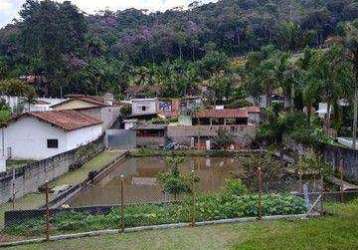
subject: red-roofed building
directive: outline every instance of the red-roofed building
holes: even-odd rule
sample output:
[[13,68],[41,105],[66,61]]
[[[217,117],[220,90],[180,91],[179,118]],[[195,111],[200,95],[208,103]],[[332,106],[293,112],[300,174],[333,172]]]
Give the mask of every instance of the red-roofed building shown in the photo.
[[184,144],[193,147],[205,148],[207,142],[218,136],[219,130],[227,130],[232,136],[236,147],[244,147],[248,145],[256,135],[256,131],[260,118],[260,108],[256,107],[249,107],[233,109],[223,109],[225,108],[220,106],[215,108],[203,110],[196,112],[192,115],[192,125],[180,125],[168,126],[168,137],[173,141],[179,144]]
[[75,110],[81,113],[94,117],[103,121],[103,128],[106,129],[110,128],[117,120],[120,114],[121,103],[115,100],[114,99],[112,94],[108,93],[103,96],[91,96],[78,94],[74,94],[66,96],[68,99],[61,103],[51,106],[52,109],[57,111],[66,110]]
[[64,110],[62,111],[32,112],[23,114],[13,119],[6,128],[6,141],[8,156],[15,159],[28,159],[39,160],[51,157],[64,152],[69,151],[91,142],[99,138],[103,133],[102,122],[101,120],[73,110]]
[[210,109],[201,111],[195,113],[193,117],[193,125],[225,125],[232,124],[241,125],[245,125],[248,123],[248,119],[249,115],[247,110],[243,109]]

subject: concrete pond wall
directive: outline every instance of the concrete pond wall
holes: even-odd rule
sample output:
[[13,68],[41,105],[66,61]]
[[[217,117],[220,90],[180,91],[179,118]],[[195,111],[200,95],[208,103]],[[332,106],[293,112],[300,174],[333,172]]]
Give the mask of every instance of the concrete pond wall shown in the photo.
[[334,170],[337,170],[340,165],[340,161],[342,160],[343,166],[343,173],[345,178],[349,181],[356,183],[358,183],[358,150],[347,148],[335,146],[326,145],[323,149],[323,155],[326,161],[332,164]]
[[7,202],[12,199],[13,193],[13,183],[15,187],[16,198],[19,198],[29,193],[38,191],[38,189],[48,181],[54,180],[72,169],[77,168],[84,164],[87,161],[105,149],[103,138],[103,137],[87,145],[49,158],[36,162],[31,163],[15,170],[16,171],[10,170],[0,174],[0,204]]
[[[326,162],[330,163],[334,171],[337,171],[340,166],[341,160],[343,164],[343,175],[346,180],[351,182],[358,183],[358,150],[347,148],[342,146],[330,145],[321,145],[319,149],[322,155]],[[285,141],[285,145],[289,148],[294,151],[299,155],[303,155],[307,152],[307,147],[303,145],[292,140],[288,140],[286,137]]]

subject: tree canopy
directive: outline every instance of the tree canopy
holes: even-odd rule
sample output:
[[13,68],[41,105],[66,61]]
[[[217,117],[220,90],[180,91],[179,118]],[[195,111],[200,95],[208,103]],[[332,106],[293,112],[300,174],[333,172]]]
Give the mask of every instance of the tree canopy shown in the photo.
[[[303,1],[299,0],[223,0],[216,3],[202,4],[195,2],[186,10],[177,8],[163,12],[150,12],[143,10],[130,9],[116,12],[103,11],[91,16],[83,13],[69,1],[62,2],[27,0],[20,11],[20,19],[15,24],[11,24],[0,30],[0,79],[29,75],[36,76],[37,90],[40,94],[58,96],[69,93],[99,94],[110,90],[118,96],[124,96],[128,89],[133,90],[139,86],[153,95],[178,96],[195,92],[208,84],[211,90],[228,99],[226,91],[218,93],[225,83],[216,81],[224,73],[230,80],[237,79],[229,64],[228,58],[242,56],[269,44],[285,52],[296,52],[306,47],[320,47],[328,37],[341,31],[342,23],[353,20],[358,17],[358,6],[354,0]],[[268,61],[262,68],[267,74],[271,74]]]

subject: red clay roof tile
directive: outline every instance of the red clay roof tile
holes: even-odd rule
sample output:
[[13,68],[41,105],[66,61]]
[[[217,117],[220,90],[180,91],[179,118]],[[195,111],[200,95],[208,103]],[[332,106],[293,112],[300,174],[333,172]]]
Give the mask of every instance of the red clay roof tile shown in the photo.
[[40,119],[40,120],[48,123],[65,130],[68,131],[76,130],[82,128],[101,124],[103,122],[100,120],[95,118],[88,115],[83,114],[79,112],[71,110],[66,110],[62,111],[55,111],[39,112],[35,112],[25,113],[19,117],[26,116],[31,116]]
[[221,110],[211,109],[210,110],[206,110],[200,111],[195,114],[195,117],[200,118],[248,118],[248,111],[243,109],[225,109]]
[[245,109],[250,113],[260,113],[261,111],[260,107],[256,106],[249,106],[251,107],[247,107],[243,108]]

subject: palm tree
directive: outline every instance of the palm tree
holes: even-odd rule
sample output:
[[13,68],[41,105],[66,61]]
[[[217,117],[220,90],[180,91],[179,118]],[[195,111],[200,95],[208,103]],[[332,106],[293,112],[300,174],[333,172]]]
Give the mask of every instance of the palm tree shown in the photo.
[[314,70],[316,71],[318,78],[319,89],[323,99],[327,104],[327,112],[325,122],[326,129],[330,128],[330,115],[332,106],[336,104],[343,95],[343,91],[341,79],[342,59],[342,49],[334,45],[326,51],[321,51],[317,53],[315,57]]
[[318,85],[315,77],[314,77],[312,72],[303,72],[304,76],[303,78],[305,82],[305,84],[302,90],[302,97],[304,105],[307,107],[307,118],[309,126],[311,122],[311,120],[313,105],[317,100],[317,96],[319,96],[318,89],[319,89],[319,85]]
[[354,78],[353,91],[354,95],[353,100],[354,107],[353,124],[353,143],[352,145],[353,149],[356,149],[357,134],[357,130],[358,108],[358,30],[357,25],[351,24],[347,24],[345,28],[345,47],[347,52],[348,58],[351,62],[353,64]]
[[267,107],[271,106],[272,102],[272,95],[277,83],[277,65],[279,65],[279,61],[278,61],[281,56],[280,51],[277,50],[271,45],[264,47],[258,52],[250,53],[245,67],[248,74],[248,87],[255,90],[255,93],[259,89],[265,92],[266,98],[266,105]]

